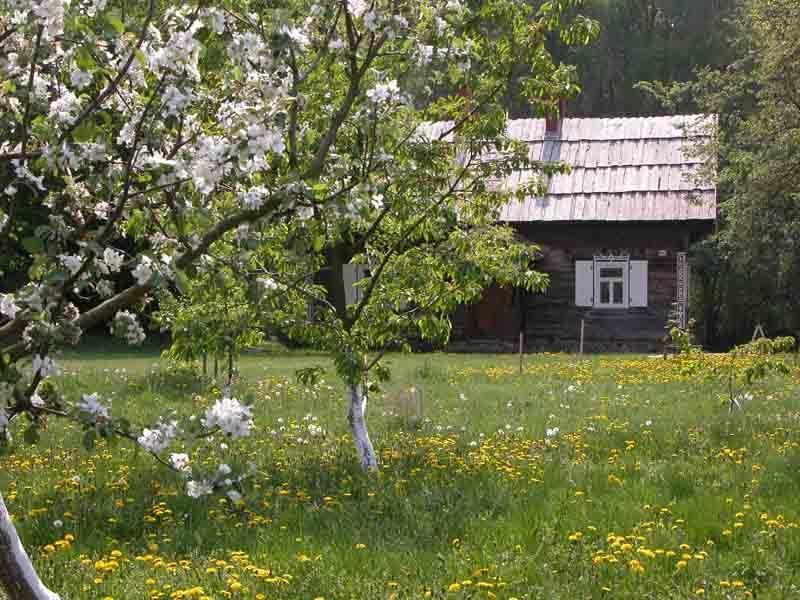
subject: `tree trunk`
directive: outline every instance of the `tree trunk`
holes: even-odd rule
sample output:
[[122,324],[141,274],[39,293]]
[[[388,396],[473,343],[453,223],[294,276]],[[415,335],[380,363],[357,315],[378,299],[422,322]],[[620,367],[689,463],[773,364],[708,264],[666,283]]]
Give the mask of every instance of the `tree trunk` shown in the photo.
[[348,414],[348,419],[356,448],[358,456],[365,471],[373,471],[378,469],[378,463],[376,453],[369,437],[366,425],[366,418],[367,395],[363,390],[362,386],[352,384],[347,387],[350,403]]
[[0,495],[0,586],[4,589],[10,600],[60,600],[60,596],[50,591],[42,582],[38,576],[20,540],[7,509],[1,493]]
[[228,350],[228,382],[227,384],[229,388],[232,388],[233,376],[234,369],[233,346],[230,346]]

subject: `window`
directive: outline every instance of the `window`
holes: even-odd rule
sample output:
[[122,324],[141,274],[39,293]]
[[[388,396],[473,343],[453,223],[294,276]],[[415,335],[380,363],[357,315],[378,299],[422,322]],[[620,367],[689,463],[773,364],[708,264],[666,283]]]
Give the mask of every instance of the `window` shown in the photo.
[[575,265],[575,300],[576,306],[609,309],[622,309],[632,307],[646,307],[648,303],[648,261],[630,260],[626,257],[595,257],[594,260],[578,260]]
[[627,291],[629,266],[628,259],[605,259],[595,258],[595,270],[597,274],[596,289],[599,295],[595,297],[594,306],[606,308],[626,308],[629,303]]

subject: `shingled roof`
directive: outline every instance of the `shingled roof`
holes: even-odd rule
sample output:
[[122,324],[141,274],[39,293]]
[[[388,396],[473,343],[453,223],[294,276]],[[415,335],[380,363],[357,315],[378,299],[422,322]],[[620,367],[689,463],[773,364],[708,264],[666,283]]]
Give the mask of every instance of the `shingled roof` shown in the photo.
[[[689,152],[692,141],[711,136],[716,123],[716,117],[706,114],[668,117],[563,119],[559,135],[547,134],[545,119],[516,119],[508,122],[508,136],[530,144],[530,159],[565,162],[572,167],[570,173],[555,175],[549,179],[546,196],[511,202],[501,210],[500,220],[505,222],[634,221],[663,221],[714,220],[716,216],[716,189],[714,181],[698,181],[697,172],[703,161]],[[523,170],[496,184],[510,191],[542,175],[532,170]],[[450,123],[436,123],[429,126],[428,135],[436,135],[438,129],[448,131]]]

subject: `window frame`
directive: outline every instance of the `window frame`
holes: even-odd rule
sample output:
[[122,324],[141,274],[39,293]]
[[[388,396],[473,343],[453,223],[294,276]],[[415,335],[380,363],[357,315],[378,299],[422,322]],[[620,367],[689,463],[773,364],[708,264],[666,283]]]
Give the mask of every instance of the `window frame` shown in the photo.
[[[594,290],[593,307],[605,310],[622,310],[630,308],[630,256],[595,256],[593,264]],[[614,283],[622,283],[622,294],[621,303],[614,303]],[[604,277],[601,272],[605,269],[622,269],[622,277]],[[605,281],[609,284],[609,303],[602,302],[602,285]]]

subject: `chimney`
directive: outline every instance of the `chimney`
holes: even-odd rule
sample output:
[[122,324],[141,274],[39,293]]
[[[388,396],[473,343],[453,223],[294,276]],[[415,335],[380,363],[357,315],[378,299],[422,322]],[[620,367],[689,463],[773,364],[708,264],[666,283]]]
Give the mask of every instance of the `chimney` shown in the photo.
[[563,120],[566,113],[566,101],[562,99],[558,104],[558,116],[550,115],[546,118],[546,124],[545,137],[554,137],[556,138],[561,137]]

